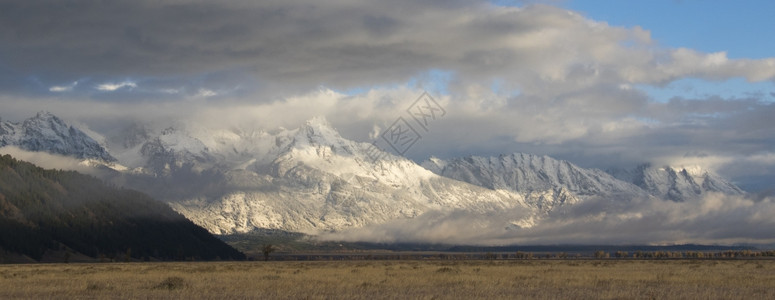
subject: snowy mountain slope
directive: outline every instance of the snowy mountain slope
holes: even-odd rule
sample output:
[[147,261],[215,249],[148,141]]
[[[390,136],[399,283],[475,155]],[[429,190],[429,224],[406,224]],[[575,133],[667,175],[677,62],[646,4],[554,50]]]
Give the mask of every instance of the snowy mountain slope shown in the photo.
[[454,159],[447,161],[432,157],[421,165],[440,175],[491,189],[503,189],[526,194],[551,190],[567,196],[562,197],[554,196],[556,200],[567,199],[576,199],[571,202],[576,202],[589,197],[625,198],[640,197],[645,197],[646,193],[634,185],[617,179],[601,170],[581,168],[567,161],[557,160],[550,157],[521,153],[508,154],[495,157],[486,157],[472,156]]
[[59,118],[48,112],[40,112],[35,116],[20,123],[0,122],[0,146],[16,146],[24,150],[45,152],[75,157],[82,159],[95,159],[107,162],[117,161],[102,145],[74,126],[69,125]]
[[[367,155],[369,144],[350,141],[341,137],[324,118],[316,118],[293,130],[282,129],[272,132],[239,130],[219,131],[174,128],[165,130],[159,135],[125,151],[136,151],[148,161],[143,170],[157,185],[140,180],[135,182],[133,186],[167,201],[173,208],[214,233],[246,232],[260,228],[279,229],[311,233],[377,224],[401,218],[412,218],[433,210],[461,210],[481,212],[518,208],[525,211],[525,216],[534,215],[537,205],[546,195],[535,195],[533,203],[518,194],[503,190],[491,190],[439,176],[402,157],[386,154],[380,161],[372,161]],[[521,221],[523,216],[514,216],[514,222]],[[170,186],[180,187],[171,192]]]
[[624,181],[630,182],[640,187],[658,198],[676,201],[684,201],[693,198],[699,197],[709,192],[716,192],[731,195],[743,195],[745,192],[732,183],[713,173],[698,167],[672,167],[668,166],[660,167],[654,167],[649,164],[643,164],[631,170],[608,170],[612,175]]

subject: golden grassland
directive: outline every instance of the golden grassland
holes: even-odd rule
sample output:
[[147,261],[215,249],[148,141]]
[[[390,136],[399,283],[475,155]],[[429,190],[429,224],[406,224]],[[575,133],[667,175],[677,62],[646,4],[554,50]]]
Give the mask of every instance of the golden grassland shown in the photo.
[[279,299],[442,299],[456,298],[517,299],[522,298],[539,299],[556,298],[633,299],[675,298],[710,299],[775,299],[775,260],[602,260],[483,260],[461,261],[405,261],[205,262],[53,264],[0,265],[0,298],[100,298],[172,298],[201,299],[250,298]]

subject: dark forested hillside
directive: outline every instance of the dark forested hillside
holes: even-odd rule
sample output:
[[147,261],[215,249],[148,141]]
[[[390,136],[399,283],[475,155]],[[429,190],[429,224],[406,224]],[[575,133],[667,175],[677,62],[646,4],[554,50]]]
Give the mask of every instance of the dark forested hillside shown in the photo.
[[244,255],[213,236],[204,229],[196,225],[164,204],[136,191],[109,187],[96,178],[69,171],[46,170],[29,163],[19,161],[8,155],[0,156],[0,252],[24,255],[38,261],[49,251],[72,252],[95,258],[183,260],[181,259],[243,259]]

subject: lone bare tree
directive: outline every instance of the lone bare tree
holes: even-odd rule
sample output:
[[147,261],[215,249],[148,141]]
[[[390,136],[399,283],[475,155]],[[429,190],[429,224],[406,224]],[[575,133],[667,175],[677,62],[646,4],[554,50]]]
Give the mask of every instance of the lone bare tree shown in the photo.
[[262,252],[264,256],[264,260],[268,262],[270,254],[276,250],[276,249],[273,245],[269,244],[268,244],[262,248]]

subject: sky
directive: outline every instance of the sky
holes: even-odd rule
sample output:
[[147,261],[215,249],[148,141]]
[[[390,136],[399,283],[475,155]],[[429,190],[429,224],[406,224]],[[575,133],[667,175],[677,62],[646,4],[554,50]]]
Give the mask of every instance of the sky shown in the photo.
[[661,45],[669,47],[685,47],[710,53],[726,51],[729,58],[765,58],[772,57],[775,42],[764,35],[769,29],[775,28],[775,22],[769,14],[775,7],[773,1],[753,0],[734,1],[716,0],[670,0],[636,1],[572,0],[561,3],[563,7],[578,11],[592,19],[605,22],[612,26],[632,27],[637,26],[648,29]]
[[25,1],[0,0],[0,119],[20,121],[43,109],[100,133],[134,121],[157,122],[175,119],[217,127],[246,126],[295,128],[314,116],[324,116],[347,138],[367,142],[402,117],[425,90],[445,112],[404,155],[418,162],[432,155],[443,158],[521,152],[550,155],[588,168],[629,168],[642,163],[701,166],[729,178],[751,192],[767,191],[775,180],[775,66],[775,41],[770,38],[775,20],[766,14],[774,10],[772,1],[714,1],[670,0],[644,1],[443,1],[439,0],[399,1],[260,1],[136,0],[132,1],[58,0]]

